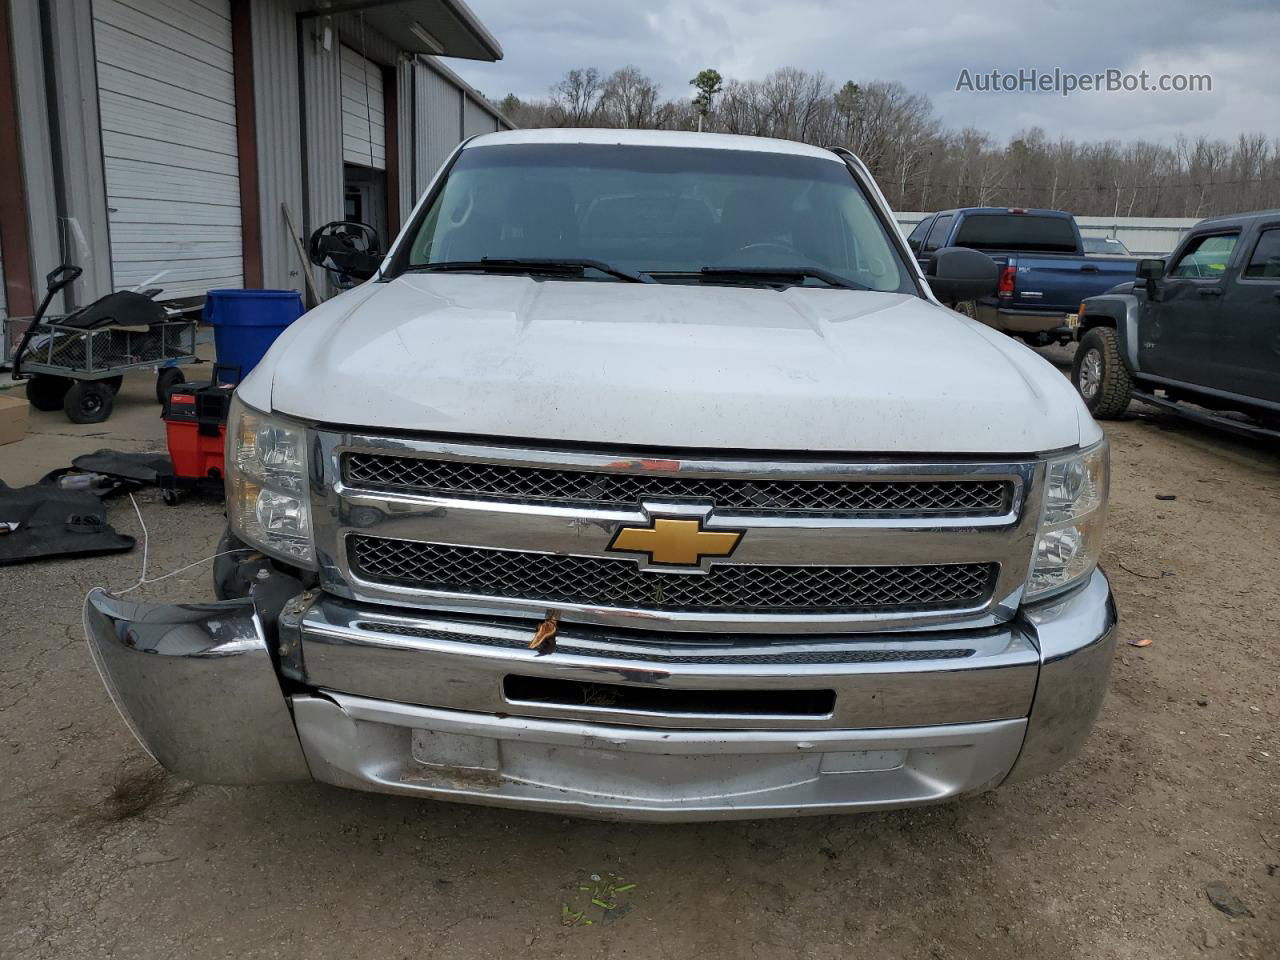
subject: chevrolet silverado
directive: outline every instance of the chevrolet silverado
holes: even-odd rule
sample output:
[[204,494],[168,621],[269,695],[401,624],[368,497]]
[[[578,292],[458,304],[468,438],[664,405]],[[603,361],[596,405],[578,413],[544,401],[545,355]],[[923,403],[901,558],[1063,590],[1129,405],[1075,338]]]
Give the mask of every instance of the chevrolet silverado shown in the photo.
[[88,643],[112,698],[144,749],[173,773],[200,782],[246,784],[312,779],[351,788],[606,818],[678,820],[830,813],[935,803],[1043,774],[1067,762],[1084,744],[1107,686],[1117,615],[1098,560],[1107,500],[1107,442],[1068,381],[1026,347],[941,305],[994,291],[996,266],[973,249],[938,249],[921,271],[866,167],[850,153],[767,139],[694,133],[539,129],[469,139],[444,165],[371,278],[293,323],[236,391],[227,437],[228,532],[214,564],[214,600],[156,604],[97,589],[85,599]]

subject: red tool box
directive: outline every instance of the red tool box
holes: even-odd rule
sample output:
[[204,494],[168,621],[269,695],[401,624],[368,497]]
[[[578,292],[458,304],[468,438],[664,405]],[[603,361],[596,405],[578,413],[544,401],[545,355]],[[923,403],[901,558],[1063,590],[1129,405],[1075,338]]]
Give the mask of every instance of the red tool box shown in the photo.
[[236,383],[222,383],[215,366],[213,381],[205,383],[183,383],[173,386],[166,395],[162,416],[165,422],[169,455],[173,465],[172,484],[161,487],[165,503],[177,503],[179,486],[190,486],[207,480],[220,481],[224,472],[225,435],[230,402]]

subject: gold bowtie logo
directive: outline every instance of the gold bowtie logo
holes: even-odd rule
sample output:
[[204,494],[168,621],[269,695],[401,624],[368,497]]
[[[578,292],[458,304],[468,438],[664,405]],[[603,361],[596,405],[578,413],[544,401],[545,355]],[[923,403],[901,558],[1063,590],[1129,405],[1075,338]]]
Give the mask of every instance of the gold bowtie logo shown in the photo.
[[607,549],[615,551],[648,553],[650,562],[656,565],[698,566],[704,557],[727,557],[733,552],[743,535],[741,531],[710,531],[702,529],[701,520],[657,518],[647,527],[621,527]]

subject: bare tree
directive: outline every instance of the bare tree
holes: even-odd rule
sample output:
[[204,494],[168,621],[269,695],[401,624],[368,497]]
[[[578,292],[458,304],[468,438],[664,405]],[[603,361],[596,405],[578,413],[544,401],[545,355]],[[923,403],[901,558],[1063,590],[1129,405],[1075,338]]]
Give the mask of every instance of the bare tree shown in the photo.
[[638,67],[628,66],[613,72],[605,81],[599,104],[602,121],[609,126],[624,128],[653,128],[659,126],[658,120],[660,91],[656,82],[642,73]]
[[595,121],[604,89],[604,82],[598,70],[594,67],[569,69],[564,78],[551,88],[551,102],[558,114],[559,125],[576,127],[591,126]]

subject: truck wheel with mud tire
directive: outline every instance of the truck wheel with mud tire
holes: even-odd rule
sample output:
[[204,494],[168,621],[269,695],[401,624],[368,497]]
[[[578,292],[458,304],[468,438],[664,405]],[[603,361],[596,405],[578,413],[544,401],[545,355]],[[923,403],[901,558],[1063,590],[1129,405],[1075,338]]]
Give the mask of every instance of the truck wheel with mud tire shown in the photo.
[[1095,327],[1086,332],[1082,337],[1074,359],[1071,374],[1072,382],[1083,399],[1091,414],[1097,419],[1115,419],[1122,415],[1130,404],[1133,388],[1133,380],[1120,354],[1116,330],[1106,327]]

